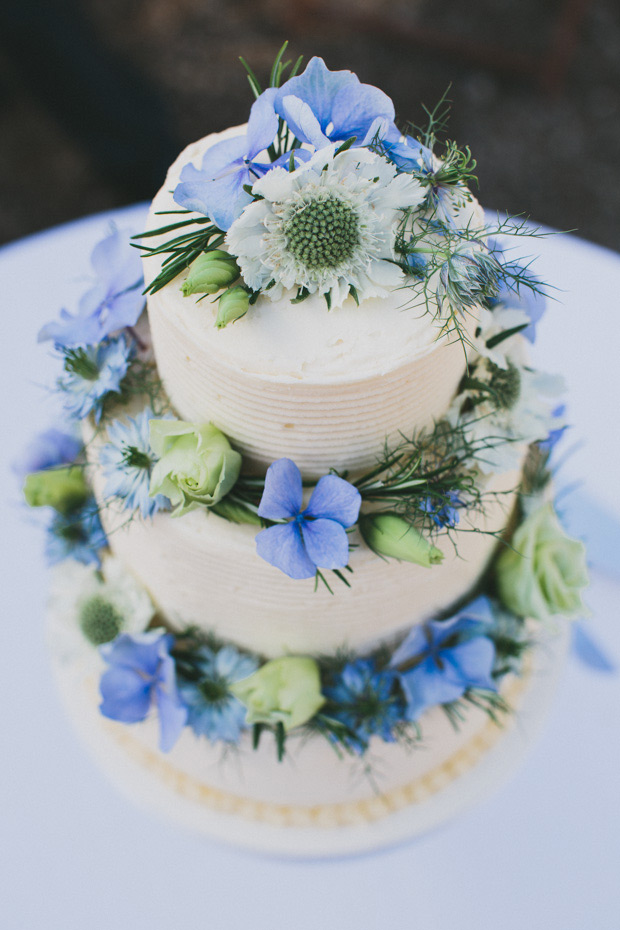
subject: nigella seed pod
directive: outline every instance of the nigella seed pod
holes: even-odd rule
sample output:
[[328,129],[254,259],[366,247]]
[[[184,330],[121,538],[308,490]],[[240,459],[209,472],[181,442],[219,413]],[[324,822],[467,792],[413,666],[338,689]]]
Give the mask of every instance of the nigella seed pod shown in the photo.
[[184,297],[194,294],[213,294],[236,281],[240,273],[235,258],[223,250],[215,249],[200,255],[189,267],[189,273],[181,289]]
[[250,295],[247,289],[242,285],[238,285],[224,292],[219,301],[217,317],[215,322],[216,328],[223,328],[229,324],[241,318],[247,313],[249,306]]
[[373,551],[382,556],[411,562],[427,568],[443,561],[443,553],[405,519],[393,513],[383,512],[363,515],[359,518],[358,525],[364,541]]

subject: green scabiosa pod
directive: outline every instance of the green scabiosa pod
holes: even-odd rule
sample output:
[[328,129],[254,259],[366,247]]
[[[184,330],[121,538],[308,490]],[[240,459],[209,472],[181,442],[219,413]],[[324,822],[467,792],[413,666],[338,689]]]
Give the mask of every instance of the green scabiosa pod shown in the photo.
[[497,562],[496,573],[499,595],[506,607],[520,617],[546,621],[553,615],[563,615],[572,619],[587,612],[581,597],[581,590],[589,584],[584,543],[568,536],[563,529],[551,503],[546,503],[533,512],[515,531],[512,541],[512,548],[504,551]]
[[166,419],[152,419],[150,423],[150,442],[153,452],[159,459],[152,470],[149,492],[151,496],[162,494],[169,499],[175,509],[174,515],[178,516],[201,505],[210,507],[217,503],[232,489],[238,478],[241,466],[241,455],[232,449],[226,437],[212,424],[197,424]]
[[393,513],[383,512],[363,515],[359,518],[358,525],[364,541],[373,551],[382,556],[411,562],[427,568],[443,561],[443,553],[405,519]]
[[189,267],[189,273],[181,289],[184,297],[194,294],[213,294],[234,282],[239,276],[239,269],[234,257],[227,252],[219,249],[214,249],[199,256]]
[[235,695],[247,708],[247,720],[249,724],[261,723],[273,725],[282,724],[286,732],[305,723],[315,715],[324,703],[325,699],[321,692],[320,674],[318,664],[312,658],[288,656],[269,661],[253,674],[231,685],[231,690]]
[[90,494],[84,478],[83,468],[79,466],[68,466],[66,467],[49,469],[28,474],[26,477],[23,490],[26,501],[31,507],[50,506],[62,514],[68,514],[82,506]]
[[250,294],[246,288],[242,285],[238,285],[224,292],[219,301],[218,307],[218,311],[215,324],[217,328],[222,328],[244,316],[247,312],[249,307]]

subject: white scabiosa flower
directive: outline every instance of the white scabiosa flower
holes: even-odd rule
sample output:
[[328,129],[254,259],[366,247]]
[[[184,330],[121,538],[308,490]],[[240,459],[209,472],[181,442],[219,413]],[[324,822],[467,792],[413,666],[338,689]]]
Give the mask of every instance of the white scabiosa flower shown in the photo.
[[519,466],[527,444],[546,439],[551,430],[562,427],[563,421],[555,412],[558,397],[565,389],[563,378],[521,367],[515,356],[507,355],[504,369],[488,358],[481,358],[472,370],[470,381],[471,387],[459,394],[450,412],[450,419],[459,421],[464,427],[468,439],[477,450],[476,463],[481,471],[486,474],[506,472]]
[[523,340],[517,333],[530,324],[530,319],[525,311],[515,308],[504,307],[500,305],[492,311],[482,307],[479,312],[479,324],[471,344],[479,355],[487,358],[501,369],[507,369],[509,364],[508,357],[519,352]]
[[404,274],[393,261],[395,236],[404,209],[417,207],[424,199],[425,191],[419,181],[405,173],[397,174],[396,168],[381,156],[366,149],[358,148],[337,152],[337,147],[332,145],[316,153],[307,163],[290,173],[279,166],[254,183],[253,192],[261,198],[248,206],[230,228],[226,240],[227,247],[236,258],[246,285],[276,300],[292,289],[326,296],[329,306],[338,307],[352,293],[360,300],[371,297],[382,297],[403,283]]
[[71,666],[77,671],[102,670],[104,666],[98,647],[113,640],[121,633],[135,633],[144,631],[154,616],[155,610],[149,595],[116,558],[109,557],[104,560],[101,572],[71,560],[61,563],[53,573],[50,595],[48,637],[53,652],[63,665]]

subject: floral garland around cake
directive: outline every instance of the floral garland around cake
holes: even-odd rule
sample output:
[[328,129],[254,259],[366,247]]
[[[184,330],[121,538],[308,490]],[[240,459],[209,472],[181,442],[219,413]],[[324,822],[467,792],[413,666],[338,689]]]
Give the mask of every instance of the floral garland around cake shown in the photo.
[[[547,494],[550,455],[564,427],[559,380],[532,370],[522,351],[544,309],[541,286],[525,266],[507,257],[488,231],[457,223],[475,163],[451,143],[440,160],[432,152],[439,120],[435,110],[421,139],[397,133],[390,99],[347,72],[329,72],[319,58],[281,84],[285,67],[279,54],[266,92],[250,74],[256,97],[245,135],[216,144],[206,153],[201,169],[185,168],[174,199],[205,217],[183,219],[158,233],[193,227],[151,252],[168,253],[162,274],[145,289],[152,294],[190,266],[183,293],[218,296],[218,327],[242,317],[258,296],[275,297],[294,288],[293,302],[319,292],[335,310],[349,296],[358,302],[404,284],[433,299],[443,322],[461,332],[459,320],[475,309],[479,324],[468,346],[472,360],[447,416],[432,428],[387,446],[374,469],[353,479],[332,469],[310,490],[290,458],[276,460],[263,477],[244,474],[242,456],[214,424],[179,421],[166,402],[140,321],[145,292],[139,255],[126,232],[114,228],[92,251],[93,282],[73,316],[63,309],[59,320],[43,327],[39,339],[52,341],[63,368],[55,384],[70,426],[51,429],[35,439],[18,465],[27,502],[47,513],[47,553],[50,564],[61,563],[52,590],[52,628],[61,654],[94,664],[101,676],[102,714],[130,725],[157,713],[163,751],[170,750],[185,727],[210,741],[234,746],[249,727],[256,747],[263,731],[272,731],[280,759],[290,731],[322,735],[342,753],[364,756],[373,737],[415,744],[421,737],[424,712],[441,705],[456,727],[469,705],[481,707],[495,719],[507,709],[498,691],[505,674],[518,674],[524,654],[536,639],[535,625],[557,615],[578,616],[587,575],[583,544],[565,535]],[[149,520],[168,510],[174,518],[199,507],[235,522],[255,524],[257,554],[292,578],[327,582],[326,569],[349,586],[352,529],[380,557],[410,561],[430,570],[444,558],[439,541],[470,531],[465,515],[485,509],[487,476],[520,467],[529,446],[512,534],[503,536],[499,554],[469,602],[410,631],[403,639],[367,655],[261,657],[192,629],[173,634],[156,613],[148,595],[109,552],[98,509],[112,503],[131,519]],[[106,480],[102,502],[97,503],[87,480],[93,454],[78,437],[79,420],[88,420],[97,440],[96,461]],[[270,239],[262,261],[256,259],[258,228]]]

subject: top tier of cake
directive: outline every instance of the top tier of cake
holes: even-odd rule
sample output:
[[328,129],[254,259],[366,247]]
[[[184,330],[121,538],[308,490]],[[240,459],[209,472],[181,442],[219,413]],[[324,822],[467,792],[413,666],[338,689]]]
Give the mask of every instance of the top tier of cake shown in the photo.
[[[306,477],[319,477],[331,468],[355,472],[373,465],[388,436],[425,427],[444,414],[465,371],[462,343],[443,335],[424,294],[407,287],[394,290],[387,299],[365,299],[358,308],[351,296],[340,309],[329,311],[323,298],[313,295],[300,304],[292,304],[293,291],[275,302],[261,296],[242,321],[219,330],[214,325],[218,306],[213,298],[183,297],[181,290],[186,273],[149,298],[148,311],[158,369],[171,402],[181,418],[197,422],[212,421],[244,455],[245,461],[262,470],[282,455],[293,459]],[[153,201],[147,229],[156,229],[168,220],[161,213],[179,209],[171,197],[183,167],[191,162],[198,167],[205,151],[215,143],[242,132],[244,126],[211,135],[186,148],[169,170],[166,182]],[[462,208],[461,224],[482,223],[482,210],[475,200]],[[145,281],[152,281],[161,269],[161,256],[145,258]]]

